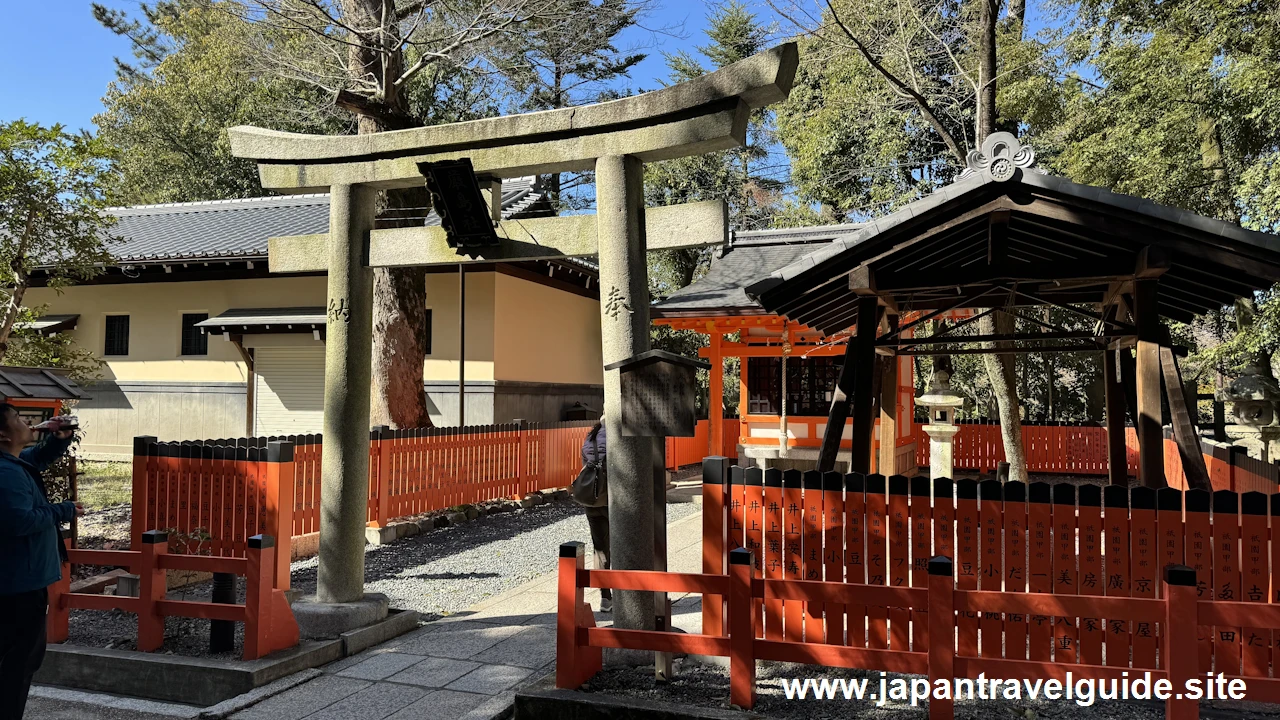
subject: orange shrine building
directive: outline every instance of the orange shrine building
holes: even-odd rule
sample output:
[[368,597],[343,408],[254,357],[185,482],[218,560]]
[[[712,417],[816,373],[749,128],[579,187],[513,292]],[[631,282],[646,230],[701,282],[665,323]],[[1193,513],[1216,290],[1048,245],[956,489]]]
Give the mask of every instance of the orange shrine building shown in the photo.
[[[709,336],[709,341],[699,355],[711,362],[709,397],[723,398],[725,358],[740,358],[738,422],[726,418],[712,406],[708,422],[707,454],[735,454],[742,466],[801,470],[815,468],[846,346],[854,327],[828,335],[768,312],[746,294],[747,286],[860,229],[861,225],[845,224],[791,229],[733,232],[728,245],[717,250],[707,275],[650,307],[652,322]],[[916,435],[914,425],[913,357],[885,357],[880,361],[897,365],[880,374],[894,382],[881,382],[872,452],[872,472],[912,475],[916,469]],[[852,426],[845,425],[835,468],[848,470],[852,445]]]

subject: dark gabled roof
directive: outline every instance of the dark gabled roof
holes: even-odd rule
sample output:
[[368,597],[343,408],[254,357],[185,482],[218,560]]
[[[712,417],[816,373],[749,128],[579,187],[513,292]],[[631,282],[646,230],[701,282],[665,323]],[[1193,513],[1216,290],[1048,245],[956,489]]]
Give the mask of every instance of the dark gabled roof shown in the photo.
[[89,397],[76,384],[67,377],[65,370],[12,366],[0,367],[0,395],[4,400],[41,399],[61,400],[80,399]]
[[706,275],[690,285],[680,289],[651,307],[651,317],[691,317],[721,315],[746,315],[763,313],[761,306],[744,291],[748,285],[840,238],[856,232],[862,226],[850,224],[775,230],[738,232],[734,234],[721,256],[714,258]]
[[[1280,281],[1280,237],[1028,169],[1002,183],[984,168],[775,271],[748,286],[746,293],[767,310],[827,332],[842,330],[855,322],[857,299],[847,280],[854,270],[871,272],[879,295],[892,296],[901,310],[934,308],[964,300],[966,293],[984,293],[964,307],[997,307],[1006,303],[1021,304],[1032,293],[1043,302],[1096,304],[1116,301],[1105,294],[1117,278],[1133,278],[1144,248],[1152,248],[1169,259],[1169,270],[1159,277],[1157,301],[1162,315],[1184,321]],[[999,221],[1001,228],[997,237],[990,228]]]
[[[302,195],[126,207],[109,210],[119,220],[111,232],[123,241],[112,247],[113,254],[120,263],[156,263],[190,260],[266,259],[269,237],[324,233],[328,231],[329,194]],[[503,180],[503,217],[515,217],[531,211],[546,196],[535,177]],[[429,226],[440,225],[439,217],[431,211],[422,222]]]

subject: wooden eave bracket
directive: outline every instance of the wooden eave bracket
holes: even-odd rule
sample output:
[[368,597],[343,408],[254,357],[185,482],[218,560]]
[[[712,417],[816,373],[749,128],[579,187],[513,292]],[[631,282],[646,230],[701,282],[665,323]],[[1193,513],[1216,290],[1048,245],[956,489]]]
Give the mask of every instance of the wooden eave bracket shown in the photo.
[[1166,273],[1171,267],[1170,253],[1165,248],[1158,246],[1146,246],[1139,251],[1135,270],[1135,277],[1143,279],[1157,278]]
[[859,296],[875,296],[886,313],[894,315],[900,314],[896,300],[892,295],[879,293],[876,287],[875,274],[868,264],[863,263],[848,274],[848,285],[851,292]]

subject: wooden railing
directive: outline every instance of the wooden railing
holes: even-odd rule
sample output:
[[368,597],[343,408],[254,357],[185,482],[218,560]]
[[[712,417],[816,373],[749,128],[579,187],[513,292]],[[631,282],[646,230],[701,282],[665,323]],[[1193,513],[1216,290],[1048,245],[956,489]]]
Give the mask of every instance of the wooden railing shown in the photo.
[[[1023,444],[1026,455],[1028,472],[1081,475],[1107,475],[1109,468],[1106,427],[1093,424],[1062,423],[1053,425],[1021,425]],[[1201,448],[1214,490],[1255,491],[1269,493],[1280,490],[1280,467],[1249,457],[1242,448],[1201,438]],[[955,470],[992,472],[1005,458],[1000,425],[994,422],[959,423],[960,430],[953,441],[954,465]],[[1171,486],[1181,489],[1188,488],[1179,453],[1170,428],[1165,428],[1164,446],[1166,477]],[[1138,472],[1138,447],[1135,429],[1125,427],[1126,475],[1136,476]],[[916,463],[923,468],[929,467],[929,439],[921,424],[916,427]]]
[[[561,545],[559,563],[556,685],[575,690],[602,668],[602,647],[729,657],[731,705],[750,710],[755,704],[757,659],[927,675],[924,696],[932,720],[954,717],[954,696],[932,693],[938,682],[977,677],[1016,679],[1122,679],[1149,672],[1151,682],[1169,681],[1165,716],[1174,720],[1197,719],[1199,702],[1181,691],[1209,669],[1246,680],[1248,700],[1280,703],[1280,678],[1269,677],[1269,648],[1248,657],[1245,666],[1210,666],[1197,651],[1197,623],[1215,626],[1250,624],[1254,633],[1280,632],[1280,605],[1197,601],[1197,585],[1204,577],[1189,566],[1165,565],[1148,598],[1101,598],[1083,594],[1039,594],[1017,590],[972,590],[957,586],[952,558],[937,555],[911,569],[923,579],[914,587],[760,577],[757,556],[742,547],[730,551],[725,575],[585,569],[582,543]],[[583,597],[585,587],[654,592],[685,592],[727,598],[725,624],[721,631],[693,634],[597,627]],[[1078,657],[1073,647],[1064,652],[1056,636],[1028,631],[1064,614],[1060,621],[1089,622],[1088,615],[1102,617],[1114,627],[1148,628],[1141,646],[1108,647],[1108,656]],[[802,609],[794,615],[770,615],[769,608],[784,604]],[[984,624],[981,648],[970,629],[980,616]],[[874,618],[889,618],[888,633]]]
[[258,534],[280,539],[274,550],[273,588],[289,590],[293,511],[298,473],[295,444],[289,440],[236,445],[234,441],[159,443],[152,437],[137,437],[134,444],[131,533],[131,548],[141,547],[145,530],[157,528],[183,536],[182,552],[202,552],[214,557],[241,558],[248,556],[248,539]]
[[[371,437],[370,500],[369,525],[380,526],[394,518],[507,497],[518,497],[535,491],[568,486],[581,468],[581,448],[593,423],[586,421],[569,423],[404,430],[375,429]],[[318,474],[315,483],[318,492]]]
[[[62,567],[62,580],[49,587],[48,640],[55,643],[68,640],[70,609],[120,610],[137,615],[137,649],[146,653],[162,649],[165,635],[165,617],[189,617],[245,623],[243,659],[253,660],[299,644],[299,630],[283,590],[275,587],[276,550],[272,536],[256,535],[247,539],[244,558],[168,554],[168,534],[160,531],[144,532],[136,550],[120,551],[68,549],[69,563]],[[170,570],[234,574],[245,578],[245,602],[240,605],[166,599],[167,582],[166,573]],[[88,565],[126,568],[139,577],[140,597],[74,593],[70,591],[71,565]]]
[[[315,533],[320,529],[322,436],[304,435],[284,438],[246,438],[161,444],[151,437],[135,438],[132,537],[135,548],[146,528],[161,528],[201,538],[201,547],[215,557],[244,557],[247,537],[261,533],[279,537],[277,587],[288,589],[289,538]],[[580,451],[592,422],[396,430],[376,428],[370,433],[368,523],[376,528],[398,518],[471,503],[520,496],[537,490],[563,487],[571,483],[581,466]]]
[[740,438],[740,424],[738,418],[724,418],[723,447],[714,452],[710,447],[710,435],[709,420],[698,420],[694,437],[675,437],[667,438],[666,453],[666,466],[668,470],[676,470],[684,466],[700,464],[703,458],[711,454],[717,454],[736,459],[738,453],[737,448]]
[[[1106,427],[1093,424],[1064,424],[1049,425],[1021,425],[1023,442],[1029,472],[1092,475],[1107,475],[1109,465]],[[1005,457],[1000,424],[985,422],[959,422],[960,430],[953,441],[954,467],[958,470],[971,470],[991,473]],[[917,461],[920,467],[929,467],[929,436],[918,422],[915,426]],[[1127,473],[1136,476],[1138,459],[1136,435],[1133,428],[1126,428]]]
[[[1190,566],[1202,581],[1197,591],[1202,602],[1246,602],[1263,614],[1280,607],[1280,532],[1280,493],[1128,488],[1121,486],[957,481],[912,477],[730,468],[725,458],[708,458],[703,467],[703,574],[728,574],[728,552],[743,546],[754,554],[757,574],[771,581],[823,580],[893,588],[925,588],[927,559],[942,554],[955,560],[959,590],[1024,592],[1122,598],[1157,598],[1160,568],[1172,564]],[[984,655],[999,654],[1002,636],[1011,648],[1054,647],[1053,659],[1068,664],[1124,666],[1131,654],[1143,662],[1154,654],[1157,634],[1150,626],[1117,621],[1106,614],[1029,618],[1007,612],[960,617],[958,637],[962,654],[975,654],[980,628]],[[1280,662],[1272,653],[1266,624],[1234,623],[1226,627],[1198,627],[1200,667],[1238,675],[1243,665],[1253,676]],[[892,635],[900,645],[911,626],[909,613],[847,607],[850,627],[860,628],[848,644],[876,648]],[[807,612],[806,605],[780,596],[763,604],[765,635],[798,639]],[[710,636],[724,633],[724,599],[713,589],[703,602],[703,628]]]

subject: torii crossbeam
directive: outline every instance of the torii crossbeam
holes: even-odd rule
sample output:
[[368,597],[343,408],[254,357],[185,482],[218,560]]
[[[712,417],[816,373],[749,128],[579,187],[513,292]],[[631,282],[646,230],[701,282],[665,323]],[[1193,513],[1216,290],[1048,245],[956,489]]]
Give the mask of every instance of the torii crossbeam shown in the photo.
[[[607,365],[650,349],[646,250],[687,247],[727,240],[726,210],[720,201],[645,210],[643,203],[643,164],[743,146],[751,111],[787,97],[799,62],[796,44],[785,44],[690,81],[652,92],[595,105],[358,136],[310,136],[242,126],[229,130],[233,155],[257,160],[263,188],[292,193],[327,191],[331,194],[328,234],[271,239],[270,265],[273,272],[327,271],[328,298],[321,531],[317,601],[330,619],[341,610],[332,605],[357,605],[363,600],[363,561],[368,485],[368,446],[372,317],[372,267],[395,267],[595,255],[599,257],[603,362]],[[597,214],[499,223],[500,245],[477,254],[459,255],[439,228],[373,229],[377,191],[422,185],[419,163],[469,158],[479,179],[483,177],[495,221],[502,178],[594,169]],[[624,570],[654,570],[653,444],[650,439],[623,437],[618,411],[607,414],[609,494],[613,566]],[[614,622],[619,628],[654,629],[654,593],[618,592]],[[605,408],[618,408],[622,400],[618,370],[604,372]]]

